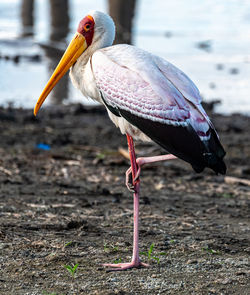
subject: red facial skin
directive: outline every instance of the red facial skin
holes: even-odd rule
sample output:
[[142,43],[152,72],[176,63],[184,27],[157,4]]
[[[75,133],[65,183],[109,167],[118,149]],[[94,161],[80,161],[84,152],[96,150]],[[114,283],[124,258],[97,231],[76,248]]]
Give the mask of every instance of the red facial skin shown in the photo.
[[91,45],[94,33],[94,28],[95,24],[94,20],[92,16],[89,15],[87,16],[81,20],[78,27],[77,32],[81,34],[85,37],[88,46],[90,46]]

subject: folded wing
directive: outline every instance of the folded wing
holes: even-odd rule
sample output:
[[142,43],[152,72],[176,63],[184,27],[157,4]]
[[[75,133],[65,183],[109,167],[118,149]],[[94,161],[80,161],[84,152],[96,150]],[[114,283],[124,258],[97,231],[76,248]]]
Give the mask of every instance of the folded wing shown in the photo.
[[170,152],[191,164],[196,171],[201,171],[207,166],[220,173],[225,173],[225,166],[222,160],[225,154],[213,126],[201,105],[201,98],[198,90],[194,84],[184,73],[174,66],[166,61],[156,56],[132,46],[126,45],[118,45],[99,50],[93,54],[91,62],[93,73],[95,77],[97,87],[100,91],[105,104],[113,113],[123,117],[130,123],[138,128],[153,140]]

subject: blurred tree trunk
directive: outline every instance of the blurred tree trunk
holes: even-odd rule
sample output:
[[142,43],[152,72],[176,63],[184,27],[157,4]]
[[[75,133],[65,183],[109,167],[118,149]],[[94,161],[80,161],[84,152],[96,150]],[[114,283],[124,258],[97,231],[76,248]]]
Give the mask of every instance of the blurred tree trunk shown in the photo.
[[34,13],[34,0],[22,0],[21,10],[22,28],[22,36],[29,36],[33,35],[34,16],[33,11]]
[[50,39],[53,41],[62,41],[66,38],[69,31],[69,1],[67,0],[50,0],[50,4],[51,22],[51,32]]
[[[58,50],[57,44],[53,42],[60,42],[65,43],[65,50],[66,48],[66,39],[69,32],[69,20],[70,22],[69,13],[69,0],[50,0],[50,12],[51,16],[50,23],[51,24],[50,31],[50,35],[51,47],[46,49],[45,50],[46,55],[49,59],[49,77],[56,67],[58,63],[61,58],[62,54],[61,50]],[[51,94],[52,103],[57,104],[68,98],[69,86],[69,77],[67,73],[55,87]]]
[[109,0],[109,13],[110,15],[113,19],[116,25],[116,37],[114,43],[118,44],[120,43],[124,43],[131,44],[132,42],[132,24],[135,11],[136,1],[137,0]]

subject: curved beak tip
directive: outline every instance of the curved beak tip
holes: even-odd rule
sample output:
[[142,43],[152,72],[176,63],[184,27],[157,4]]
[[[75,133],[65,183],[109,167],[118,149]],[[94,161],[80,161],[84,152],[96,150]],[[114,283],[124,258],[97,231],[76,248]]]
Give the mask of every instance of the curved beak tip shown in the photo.
[[54,87],[58,82],[65,74],[69,69],[77,60],[79,56],[83,53],[88,46],[85,37],[79,33],[76,33],[75,37],[72,40],[64,54],[55,70],[44,89],[39,98],[37,102],[33,112],[35,117],[46,98]]
[[37,114],[39,110],[41,105],[40,106],[37,102],[36,104],[33,111],[34,116],[37,116]]

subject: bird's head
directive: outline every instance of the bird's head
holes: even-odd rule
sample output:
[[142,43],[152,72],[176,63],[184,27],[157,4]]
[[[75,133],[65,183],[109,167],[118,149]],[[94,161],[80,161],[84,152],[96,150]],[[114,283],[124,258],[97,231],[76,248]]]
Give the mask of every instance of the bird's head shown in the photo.
[[34,109],[34,115],[36,115],[46,98],[58,82],[64,76],[71,66],[75,64],[80,57],[84,54],[90,56],[95,50],[106,47],[112,45],[115,35],[115,26],[112,19],[107,14],[97,11],[92,11],[80,21],[77,31],[65,52],[56,68],[45,87],[38,100]]

